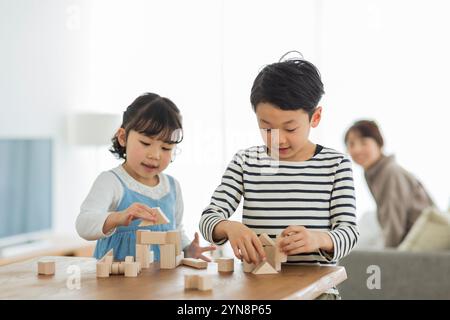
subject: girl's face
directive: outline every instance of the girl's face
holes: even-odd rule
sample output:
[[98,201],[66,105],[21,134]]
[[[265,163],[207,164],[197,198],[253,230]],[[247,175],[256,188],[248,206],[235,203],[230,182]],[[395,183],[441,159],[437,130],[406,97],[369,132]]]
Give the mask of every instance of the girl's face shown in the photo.
[[170,144],[160,140],[155,137],[150,137],[132,130],[131,129],[127,137],[124,129],[120,128],[117,135],[120,145],[126,148],[126,160],[124,164],[125,170],[136,180],[144,184],[152,186],[156,185],[159,181],[157,175],[166,169],[171,161],[172,153],[175,146],[174,144]]
[[381,149],[375,140],[375,139],[368,137],[362,137],[358,132],[354,131],[350,131],[347,138],[347,149],[352,158],[356,163],[360,165],[366,170],[370,168],[374,164],[378,161],[382,153]]
[[301,109],[297,110],[282,110],[270,103],[259,103],[256,108],[256,113],[258,124],[262,132],[263,139],[272,156],[278,154],[280,160],[287,161],[301,161],[310,156],[310,152],[314,146],[309,140],[309,135],[311,127],[317,127],[320,121],[321,115],[321,107],[318,107],[310,120],[307,112]]

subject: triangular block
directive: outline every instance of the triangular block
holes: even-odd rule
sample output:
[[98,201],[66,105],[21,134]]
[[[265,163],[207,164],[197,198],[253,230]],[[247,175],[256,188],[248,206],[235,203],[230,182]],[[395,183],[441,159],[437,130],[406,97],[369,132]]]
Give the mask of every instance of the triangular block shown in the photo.
[[144,220],[138,225],[142,227],[147,226],[155,225],[166,224],[170,222],[170,221],[167,217],[162,211],[159,207],[154,207],[156,208],[151,208],[156,210],[157,221],[156,222],[152,222],[145,220]]
[[279,273],[266,261],[262,261],[252,272],[254,274],[260,275],[265,274],[275,274]]
[[264,233],[260,235],[259,238],[263,246],[275,246],[275,242],[265,233]]

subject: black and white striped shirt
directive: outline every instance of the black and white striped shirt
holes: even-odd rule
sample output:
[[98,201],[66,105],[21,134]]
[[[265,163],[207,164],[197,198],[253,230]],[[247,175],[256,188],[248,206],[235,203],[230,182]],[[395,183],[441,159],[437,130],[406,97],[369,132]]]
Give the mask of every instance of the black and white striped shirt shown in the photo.
[[[265,146],[257,146],[238,152],[228,166],[219,185],[212,196],[210,205],[204,210],[199,224],[200,230],[206,240],[213,243],[213,229],[220,222],[227,219],[235,212],[243,196],[244,199],[242,223],[250,228],[257,234],[265,233],[274,238],[290,225],[301,225],[310,229],[328,232],[334,244],[334,252],[330,254],[323,251],[288,256],[288,263],[305,264],[336,265],[337,261],[347,255],[355,245],[359,236],[356,223],[354,190],[351,163],[347,156],[332,149],[324,147],[309,160],[300,162],[282,161],[276,162],[268,156]],[[216,244],[222,244],[227,240],[222,240]]]

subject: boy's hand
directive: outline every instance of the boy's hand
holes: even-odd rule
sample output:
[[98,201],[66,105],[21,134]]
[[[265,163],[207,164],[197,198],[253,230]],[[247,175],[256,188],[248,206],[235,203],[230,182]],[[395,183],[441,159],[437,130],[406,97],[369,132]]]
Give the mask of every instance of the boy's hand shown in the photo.
[[187,257],[201,259],[208,262],[211,262],[211,259],[204,255],[203,256],[203,252],[216,250],[216,246],[213,246],[201,247],[199,243],[199,236],[197,232],[196,231],[194,239],[191,243],[187,249]]
[[216,227],[222,224],[223,229],[230,243],[236,257],[241,260],[244,259],[247,263],[251,263],[258,264],[261,260],[265,260],[266,256],[262,245],[259,239],[255,233],[250,229],[246,226],[239,222],[226,220],[219,223]]
[[303,226],[290,226],[282,232],[283,239],[280,242],[280,250],[289,255],[293,255],[301,253],[306,253],[315,252],[321,249],[328,251],[333,251],[333,245],[332,241],[330,237],[327,233],[318,231],[313,231],[309,230]]
[[133,220],[140,219],[155,222],[157,221],[157,210],[140,203],[134,203],[118,214],[117,219],[117,226],[128,226]]

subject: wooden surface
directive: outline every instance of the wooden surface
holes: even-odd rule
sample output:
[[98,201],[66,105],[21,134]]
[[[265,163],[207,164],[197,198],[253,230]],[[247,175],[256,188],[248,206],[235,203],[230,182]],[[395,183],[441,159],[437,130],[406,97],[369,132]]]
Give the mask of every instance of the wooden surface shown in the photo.
[[[344,267],[310,266],[301,266],[283,265],[281,273],[273,275],[256,275],[242,272],[242,262],[235,260],[235,271],[231,273],[213,273],[213,291],[184,290],[184,274],[204,274],[212,271],[195,269],[185,266],[180,266],[175,269],[167,270],[159,269],[159,263],[153,263],[149,269],[143,269],[141,274],[135,278],[127,278],[121,275],[112,275],[108,278],[96,278],[96,260],[92,258],[68,257],[40,257],[47,259],[54,259],[56,263],[56,272],[54,276],[47,276],[37,275],[37,262],[39,258],[0,267],[0,299],[221,299],[225,300],[234,299],[248,299],[252,300],[267,299],[313,299],[328,289],[340,283],[346,279],[346,273]],[[78,266],[81,273],[81,280],[80,289],[68,289],[67,284],[70,275],[67,271],[70,265]]]

